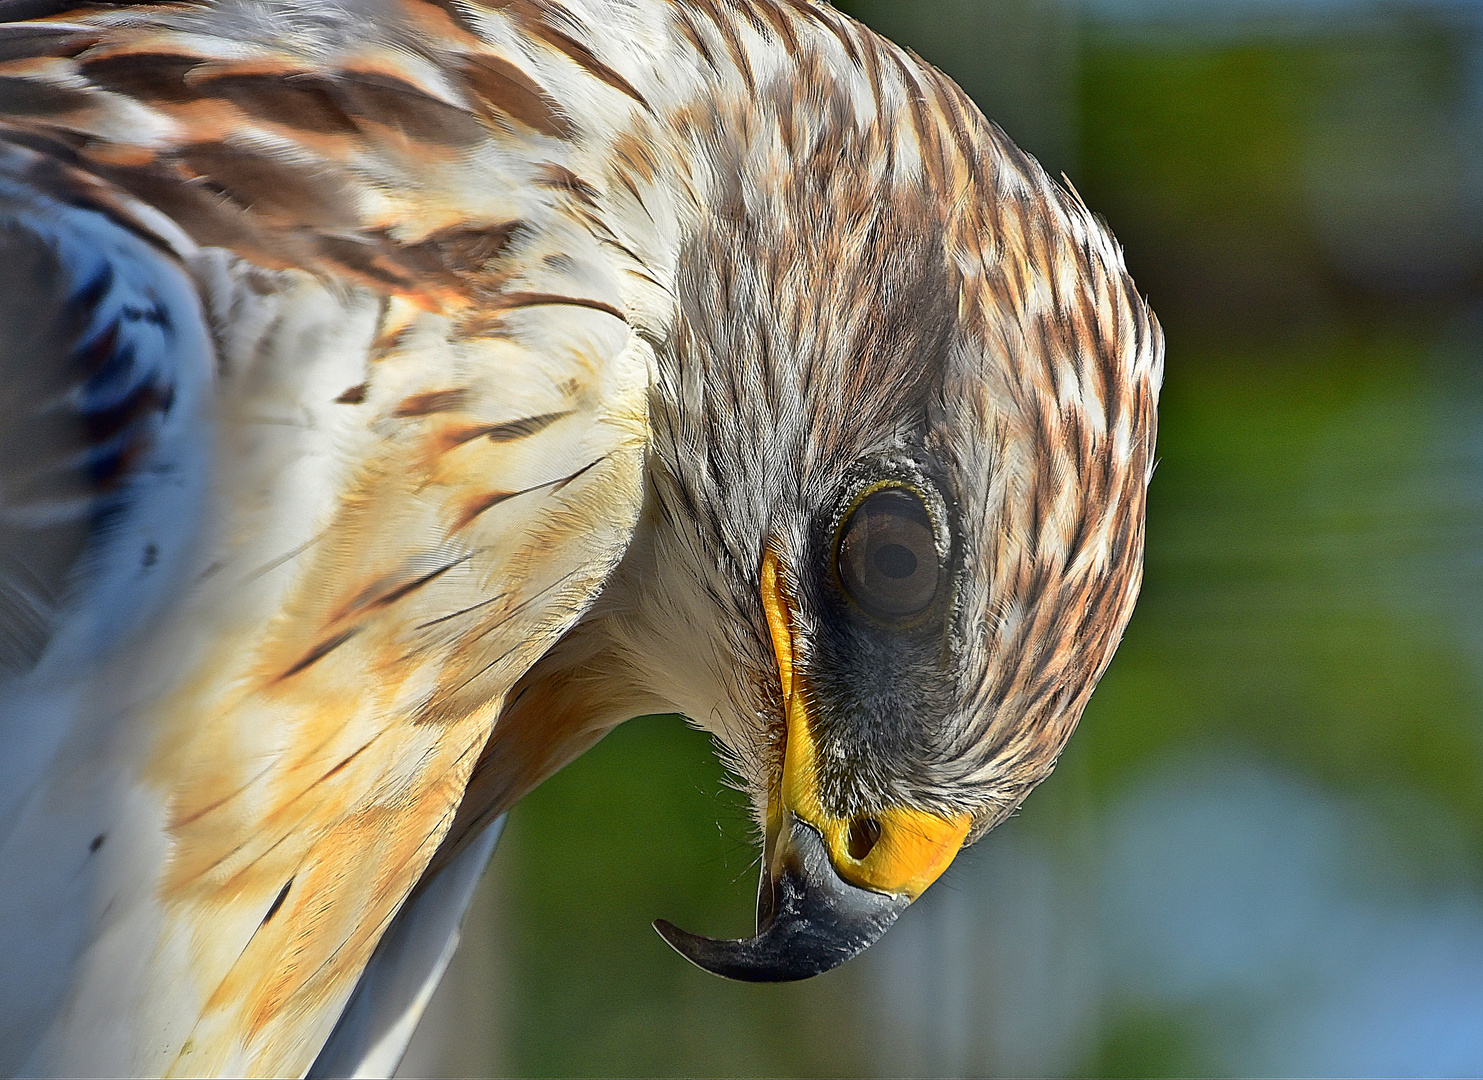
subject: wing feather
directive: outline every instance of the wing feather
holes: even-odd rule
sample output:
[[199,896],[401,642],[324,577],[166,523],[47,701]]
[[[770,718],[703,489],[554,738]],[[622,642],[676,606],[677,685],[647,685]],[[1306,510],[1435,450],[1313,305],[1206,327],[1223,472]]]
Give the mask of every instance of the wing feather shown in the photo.
[[[217,358],[210,417],[192,425],[202,505],[177,507],[171,537],[183,550],[179,588],[141,630],[68,672],[44,701],[11,712],[54,733],[32,756],[25,797],[0,822],[9,885],[0,907],[17,930],[0,939],[0,965],[46,971],[47,995],[15,987],[1,1004],[36,999],[0,1038],[1,1064],[27,1073],[302,1074],[314,1061],[381,940],[443,839],[510,688],[584,612],[622,554],[639,512],[651,347],[629,322],[635,278],[617,269],[611,235],[596,212],[566,115],[521,53],[480,41],[423,0],[378,5],[378,34],[314,4],[272,6],[288,23],[262,18],[269,5],[168,3],[64,12],[48,30],[0,24],[0,139],[91,184],[94,198],[173,228]],[[6,631],[44,666],[52,650],[18,613]],[[612,109],[637,108],[631,95],[611,90]],[[43,918],[38,902],[81,914]],[[26,220],[53,222],[51,209],[31,207]]]
[[459,944],[462,923],[479,881],[506,822],[502,815],[442,871],[436,874],[404,907],[381,940],[335,1029],[309,1071],[309,1077],[391,1077],[399,1066],[418,1023]]
[[137,207],[46,156],[0,141],[0,748],[0,911],[0,949],[7,971],[26,974],[0,980],[0,1069],[15,1073],[66,994],[72,956],[104,915],[95,893],[120,851],[104,802],[78,794],[96,778],[90,756],[119,707],[119,698],[94,699],[78,672],[98,669],[151,634],[186,583],[199,545],[199,521],[209,479],[204,452],[210,437],[212,346],[183,251],[142,221]]

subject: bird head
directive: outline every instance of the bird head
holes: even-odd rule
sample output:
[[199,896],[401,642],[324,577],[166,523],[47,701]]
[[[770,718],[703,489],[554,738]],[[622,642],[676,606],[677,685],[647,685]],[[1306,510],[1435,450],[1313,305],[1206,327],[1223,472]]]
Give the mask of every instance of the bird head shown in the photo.
[[[713,190],[685,245],[674,284],[680,317],[668,339],[657,342],[648,504],[616,591],[628,608],[618,637],[656,696],[712,731],[752,799],[764,837],[757,938],[721,943],[656,923],[673,947],[706,969],[743,980],[794,979],[829,969],[868,946],[950,863],[961,848],[1006,817],[1051,770],[1119,640],[1140,587],[1146,489],[1151,473],[1163,339],[1102,224],[976,111],[942,75],[918,71],[935,110],[888,125],[855,123],[845,110],[795,101],[786,115],[802,136],[726,159],[709,143]],[[716,119],[729,130],[777,130],[776,116]]]
[[[810,8],[814,24],[772,76],[732,76],[712,49],[693,85],[672,73],[675,106],[649,86],[645,118],[608,159],[606,221],[634,279],[653,286],[629,316],[651,365],[644,503],[631,542],[591,608],[518,684],[475,771],[455,835],[466,836],[629,715],[676,711],[708,730],[753,806],[763,845],[756,938],[719,942],[656,923],[671,945],[709,971],[744,980],[801,979],[836,966],[871,944],[971,841],[1008,816],[1051,770],[1126,627],[1141,581],[1146,491],[1152,469],[1163,338],[1102,222],[985,118],[949,79],[830,11]],[[658,258],[643,243],[657,233],[667,238]]]

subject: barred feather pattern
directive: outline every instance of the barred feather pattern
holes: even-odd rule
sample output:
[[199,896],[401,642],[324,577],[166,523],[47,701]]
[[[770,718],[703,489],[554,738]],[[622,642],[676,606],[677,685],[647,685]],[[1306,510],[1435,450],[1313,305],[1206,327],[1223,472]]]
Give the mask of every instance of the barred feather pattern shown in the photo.
[[[841,812],[893,802],[972,811],[987,829],[1048,773],[1121,636],[1138,589],[1163,344],[1104,226],[984,118],[949,80],[820,2],[792,0],[194,0],[75,6],[62,0],[0,0],[0,141],[77,179],[73,200],[169,247],[197,284],[214,351],[217,404],[205,538],[173,606],[55,697],[70,733],[3,834],[7,860],[35,850],[60,781],[91,793],[66,820],[76,843],[85,919],[45,937],[56,974],[1,1010],[0,1067],[26,1071],[295,1074],[308,1068],[382,932],[412,889],[510,804],[628,715],[675,708],[709,729],[760,809],[782,753],[781,695],[757,588],[762,547],[772,543],[791,570],[801,665],[820,689],[820,717],[826,801]],[[914,718],[861,736],[841,703],[866,675],[828,652],[819,540],[863,462],[928,462],[953,512],[957,576],[946,638],[920,665]]]

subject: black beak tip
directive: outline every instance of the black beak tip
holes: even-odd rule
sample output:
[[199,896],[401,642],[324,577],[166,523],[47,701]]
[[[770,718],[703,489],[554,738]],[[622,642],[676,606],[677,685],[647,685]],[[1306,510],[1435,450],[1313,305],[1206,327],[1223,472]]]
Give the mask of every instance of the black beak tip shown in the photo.
[[719,940],[692,934],[661,918],[652,924],[661,937],[681,955],[706,971],[729,979],[752,982],[780,982],[806,979],[840,966],[878,940],[910,902],[906,896],[884,894],[858,888],[841,880],[830,864],[820,836],[808,826],[796,821],[791,834],[791,851],[777,884],[775,907],[753,939]]
[[832,957],[821,963],[804,956],[792,955],[779,951],[765,933],[756,938],[735,940],[714,939],[690,933],[663,919],[656,919],[652,925],[666,943],[687,960],[709,973],[731,980],[746,982],[788,982],[810,978],[843,962],[849,956]]
[[660,918],[654,920],[651,924],[653,928],[665,942],[678,951],[683,953],[682,943],[688,946],[688,939],[696,937],[667,920]]
[[[771,970],[765,970],[756,963],[755,950],[747,948],[752,941],[717,940],[688,932],[664,919],[656,919],[652,925],[665,942],[683,957],[700,968],[721,977],[739,981],[754,982],[788,981]],[[794,976],[801,979],[808,975]]]

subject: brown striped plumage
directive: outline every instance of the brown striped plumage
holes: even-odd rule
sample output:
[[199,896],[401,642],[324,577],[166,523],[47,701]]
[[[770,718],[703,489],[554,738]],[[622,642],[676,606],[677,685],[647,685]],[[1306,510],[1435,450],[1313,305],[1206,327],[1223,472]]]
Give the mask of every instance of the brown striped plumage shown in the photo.
[[[308,1068],[397,908],[487,822],[629,715],[676,708],[710,729],[762,814],[782,765],[784,708],[757,575],[766,548],[786,567],[800,661],[815,700],[822,805],[842,817],[893,804],[972,814],[979,831],[1002,819],[1051,768],[1119,639],[1138,590],[1163,341],[1105,229],[937,72],[815,0],[184,0],[80,6],[58,0],[0,0],[0,143],[19,159],[18,178],[139,234],[195,280],[217,355],[210,519],[172,611],[89,676],[128,706],[78,744],[115,771],[100,806],[128,805],[132,867],[102,874],[92,896],[124,905],[60,949],[68,968],[0,1029],[0,1068],[285,1075]],[[829,547],[850,500],[878,475],[933,487],[948,534],[950,600],[930,638],[841,630]],[[140,988],[114,997],[86,981],[121,971]]]

